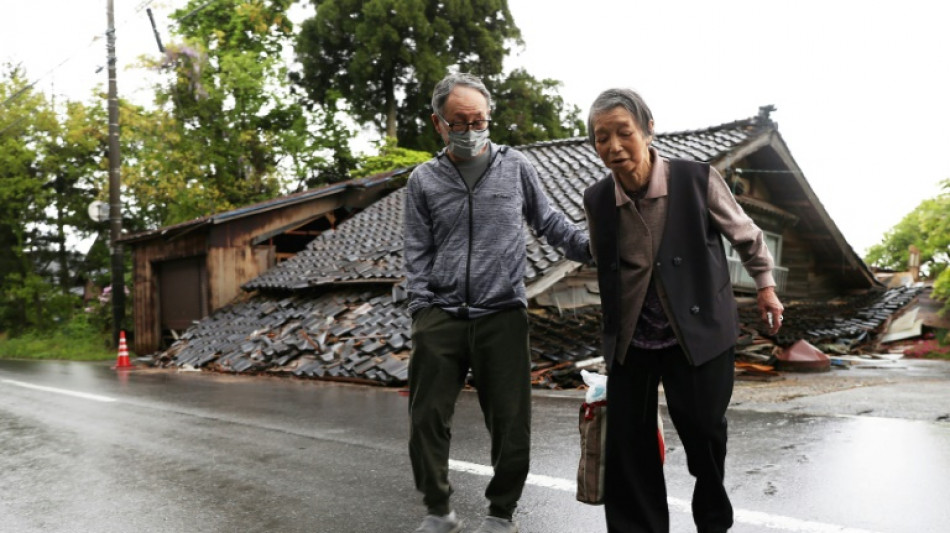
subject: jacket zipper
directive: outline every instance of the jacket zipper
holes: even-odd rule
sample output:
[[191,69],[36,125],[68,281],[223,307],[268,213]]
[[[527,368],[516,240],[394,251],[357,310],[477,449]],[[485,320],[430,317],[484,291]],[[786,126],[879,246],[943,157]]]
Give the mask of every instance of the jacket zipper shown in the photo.
[[[465,290],[465,301],[461,304],[460,314],[462,318],[468,318],[468,313],[469,303],[471,299],[470,283],[474,224],[474,186],[470,188],[456,165],[449,159],[455,169],[460,179],[467,190],[469,211],[468,215],[469,223],[469,231],[467,247]],[[475,182],[476,187],[488,174],[499,151],[494,151],[489,162],[481,176]]]
[[474,217],[473,215],[474,193],[473,188],[469,188],[468,193],[469,221],[469,234],[467,250],[466,273],[465,300],[462,305],[462,313],[466,318],[468,315],[468,307],[471,300],[470,283],[470,277],[473,242]]

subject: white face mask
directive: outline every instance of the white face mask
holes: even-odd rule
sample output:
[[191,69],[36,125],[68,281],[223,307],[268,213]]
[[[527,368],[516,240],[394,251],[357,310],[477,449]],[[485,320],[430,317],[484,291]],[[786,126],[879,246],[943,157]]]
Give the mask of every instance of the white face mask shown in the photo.
[[469,129],[468,131],[460,133],[449,132],[448,135],[449,140],[448,151],[457,157],[464,159],[469,159],[473,158],[483,150],[488,142],[489,138],[489,129],[479,132]]

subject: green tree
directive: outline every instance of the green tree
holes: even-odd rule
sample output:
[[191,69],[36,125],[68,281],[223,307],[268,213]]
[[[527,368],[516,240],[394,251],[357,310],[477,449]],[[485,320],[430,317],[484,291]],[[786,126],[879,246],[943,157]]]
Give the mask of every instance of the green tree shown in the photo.
[[39,176],[37,146],[44,142],[46,128],[52,121],[45,99],[31,89],[20,68],[6,64],[0,84],[0,146],[0,307],[0,330],[6,331],[23,326],[27,319],[41,304],[37,294],[31,290],[38,280],[28,254],[32,239],[30,223],[35,217],[37,199],[43,195],[43,183]]
[[509,74],[493,91],[496,107],[492,114],[492,139],[496,142],[513,146],[528,144],[545,140],[557,139],[582,135],[586,130],[585,124],[580,118],[580,110],[576,105],[568,106],[558,92],[561,82],[552,79],[538,80],[522,69],[517,69]]
[[369,176],[393,170],[411,168],[432,158],[429,153],[398,147],[395,138],[388,137],[380,145],[378,155],[365,157],[361,160],[358,168],[351,172],[351,176],[356,178]]
[[37,221],[36,259],[42,262],[40,266],[50,280],[55,279],[64,294],[82,281],[89,266],[82,255],[70,244],[69,240],[84,239],[94,236],[98,229],[87,213],[89,204],[97,197],[97,182],[101,182],[106,175],[102,168],[105,159],[107,143],[107,120],[102,106],[97,103],[90,105],[69,101],[53,124],[41,149],[42,155],[38,168],[44,180],[46,208],[41,219]]
[[[168,112],[162,109],[148,109],[120,100],[121,140],[123,208],[123,230],[133,233],[189,220],[225,209],[231,205],[230,201],[208,176],[208,162],[203,159],[205,144],[185,128]],[[108,190],[103,182],[103,191]]]
[[18,332],[49,327],[68,318],[78,307],[78,299],[68,291],[77,283],[77,276],[82,270],[82,258],[70,249],[66,238],[87,236],[92,229],[85,219],[86,203],[92,198],[94,173],[102,151],[99,142],[97,110],[69,101],[62,115],[58,115],[43,95],[33,91],[20,68],[7,66],[0,80],[0,207],[0,330]]
[[429,103],[432,87],[452,68],[473,73],[489,80],[500,75],[510,46],[521,43],[520,34],[505,0],[450,0],[442,2],[419,0],[313,0],[317,14],[302,24],[295,51],[304,71],[297,79],[314,101],[323,104],[338,91],[349,107],[349,111],[358,123],[375,125],[384,137],[396,137],[401,146],[432,152],[442,144],[431,131]]
[[[350,132],[337,121],[337,110],[331,102],[322,107],[314,107],[289,80],[288,56],[294,28],[286,13],[295,0],[236,0],[228,2],[191,1],[173,16],[179,21],[177,33],[183,41],[169,45],[162,61],[152,65],[170,71],[170,83],[155,90],[159,110],[137,109],[137,134],[127,137],[137,158],[133,172],[139,179],[138,203],[150,224],[169,224],[267,199],[287,190],[346,179],[347,172],[356,164],[349,148]],[[170,204],[147,206],[151,192],[162,191],[160,198],[179,198]],[[171,183],[162,183],[162,177],[172,175]]]
[[296,185],[303,186],[332,180],[333,159],[347,160],[349,135],[337,135],[332,146],[325,144],[320,127],[337,126],[333,113],[308,107],[289,80],[286,51],[293,38],[293,25],[286,13],[295,0],[236,0],[228,2],[191,1],[172,16],[178,21],[176,32],[181,41],[167,45],[165,56],[158,61],[146,61],[146,65],[167,71],[167,82],[156,88],[157,110],[124,106],[124,170],[135,207],[132,214],[148,227],[171,224],[269,199]]
[[295,174],[299,181],[297,189],[344,181],[350,179],[350,172],[358,166],[359,159],[352,153],[349,143],[354,134],[342,122],[343,111],[339,109],[339,96],[332,96],[324,104],[316,106],[311,102],[304,100],[302,104],[308,113],[299,120],[296,129],[286,144],[288,152],[292,154],[291,159],[296,168]]
[[165,64],[175,69],[171,86],[158,92],[158,103],[171,105],[173,115],[180,128],[180,145],[169,147],[173,150],[194,150],[203,185],[214,189],[217,210],[224,210],[272,197],[279,189],[280,183],[275,169],[278,157],[275,142],[279,132],[291,128],[296,110],[282,98],[284,68],[281,56],[284,40],[292,33],[292,25],[285,13],[292,0],[217,2],[194,0],[172,16],[180,21],[177,30],[185,41],[167,46]]
[[923,201],[901,221],[885,234],[882,242],[871,247],[865,260],[870,265],[893,270],[904,270],[908,269],[909,247],[914,244],[920,251],[920,263],[921,273],[934,281],[934,295],[946,301],[945,312],[950,310],[950,230],[950,219],[947,215],[950,211],[950,180],[945,180],[942,184],[943,192],[934,197]]

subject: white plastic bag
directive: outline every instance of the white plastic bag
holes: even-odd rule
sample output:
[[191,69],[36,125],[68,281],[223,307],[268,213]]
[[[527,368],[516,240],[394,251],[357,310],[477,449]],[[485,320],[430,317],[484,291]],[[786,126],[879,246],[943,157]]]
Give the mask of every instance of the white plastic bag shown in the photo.
[[591,404],[600,401],[605,401],[607,397],[607,376],[601,374],[590,372],[586,370],[581,370],[581,376],[583,380],[588,387],[585,398],[586,403]]
[[[585,370],[581,370],[581,376],[583,380],[588,387],[585,398],[587,410],[592,409],[593,403],[607,400],[607,376],[601,374],[590,372]],[[658,408],[657,415],[657,431],[661,460],[661,462],[665,462],[665,447],[664,424]]]

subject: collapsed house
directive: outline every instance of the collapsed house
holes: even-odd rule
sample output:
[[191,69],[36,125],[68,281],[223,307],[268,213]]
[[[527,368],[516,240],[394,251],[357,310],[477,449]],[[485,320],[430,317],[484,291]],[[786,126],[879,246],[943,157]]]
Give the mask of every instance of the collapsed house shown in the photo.
[[166,347],[194,324],[243,294],[241,286],[303,249],[315,237],[391,191],[390,185],[399,173],[389,172],[368,178],[335,184],[278,198],[233,210],[123,237],[118,241],[132,250],[133,302],[134,334],[131,347],[137,354],[149,354]]
[[[242,294],[183,331],[169,347],[152,357],[156,365],[200,368],[231,372],[269,373],[390,385],[405,384],[411,343],[410,320],[406,312],[402,250],[403,188],[408,171],[389,174],[373,201],[345,220],[319,233],[305,248],[242,284]],[[704,129],[655,135],[653,144],[664,156],[708,162],[720,170],[739,202],[763,230],[776,262],[777,291],[787,306],[786,325],[778,337],[768,338],[753,306],[755,288],[736,255],[725,242],[743,325],[739,349],[769,343],[774,347],[786,346],[800,339],[856,351],[874,343],[889,320],[915,297],[913,289],[885,289],[846,241],[803,176],[770,116],[771,106],[766,106],[754,117]],[[530,303],[532,351],[536,386],[567,387],[579,385],[579,369],[599,365],[599,298],[594,268],[569,260],[525,227],[528,249],[525,282]],[[587,227],[582,203],[583,191],[607,173],[585,138],[571,138],[519,147],[538,169],[542,186],[553,203],[580,227]],[[248,240],[267,252],[267,240],[253,236]],[[134,236],[129,238],[137,266],[140,262]]]

